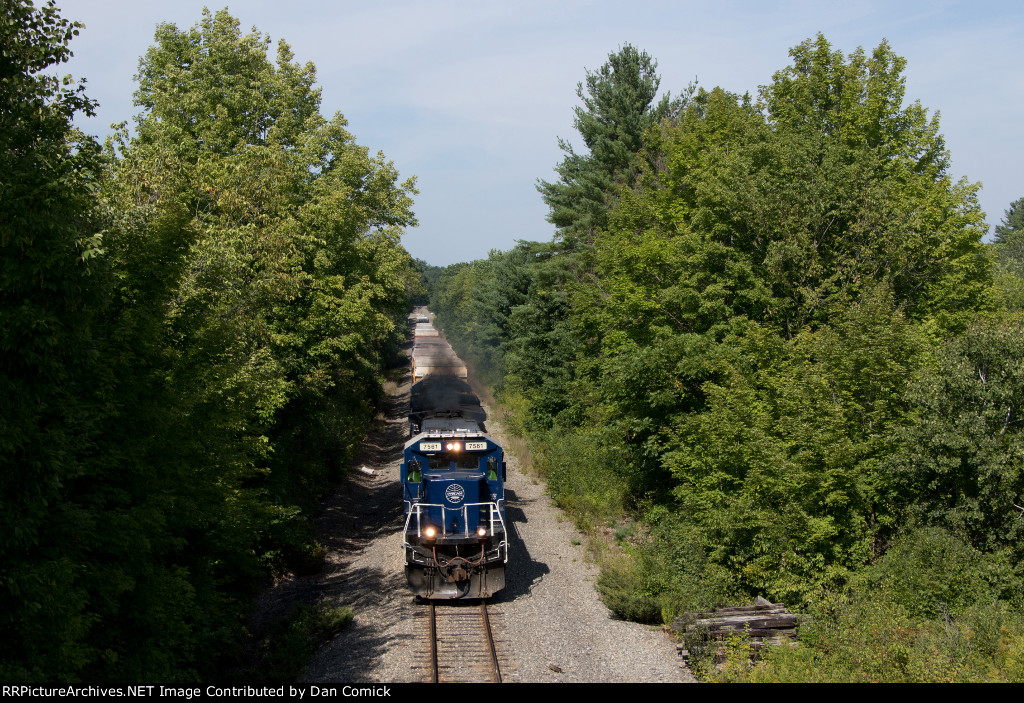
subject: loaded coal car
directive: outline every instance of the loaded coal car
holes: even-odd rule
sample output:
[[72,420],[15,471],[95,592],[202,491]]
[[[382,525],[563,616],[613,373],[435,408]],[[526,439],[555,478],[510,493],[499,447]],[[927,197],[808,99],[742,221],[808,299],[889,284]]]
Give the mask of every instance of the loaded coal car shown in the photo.
[[485,433],[485,412],[465,381],[449,372],[456,364],[436,365],[434,371],[413,385],[410,407],[411,438],[406,442],[400,475],[403,487],[405,571],[409,585],[417,596],[429,599],[487,598],[503,588],[508,552],[504,490],[506,467],[501,446]]
[[409,420],[411,437],[422,432],[425,420],[429,418],[451,418],[460,417],[473,422],[482,430],[486,416],[477,397],[472,391],[468,383],[456,377],[442,374],[433,374],[414,384],[411,389]]

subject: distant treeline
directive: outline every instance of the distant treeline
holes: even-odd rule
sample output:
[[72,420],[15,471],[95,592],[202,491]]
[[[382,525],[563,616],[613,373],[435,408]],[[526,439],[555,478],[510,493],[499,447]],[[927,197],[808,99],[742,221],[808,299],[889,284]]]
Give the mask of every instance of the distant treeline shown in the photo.
[[95,107],[80,87],[49,75],[70,56],[69,43],[77,31],[54,7],[15,0],[0,9],[0,550],[0,681],[181,681],[217,678],[236,665],[252,637],[245,626],[254,591],[274,572],[316,570],[323,555],[308,521],[316,499],[343,473],[371,418],[385,368],[403,335],[410,288],[420,284],[399,241],[403,227],[412,224],[413,180],[401,182],[392,164],[355,143],[341,115],[323,118],[313,64],[299,65],[283,41],[270,61],[268,36],[243,33],[228,12],[208,13],[188,31],[163,23],[139,67],[134,129],[123,126],[103,146],[73,127],[72,118]]
[[621,616],[655,623],[678,613],[761,596],[821,615],[805,637],[822,645],[795,650],[802,663],[757,669],[801,680],[955,680],[1024,678],[1024,561],[1024,199],[1013,203],[990,246],[975,184],[949,176],[950,160],[936,117],[904,95],[904,60],[886,44],[843,56],[820,35],[792,49],[792,64],[774,74],[756,98],[695,86],[656,101],[659,85],[654,59],[626,44],[579,85],[575,123],[587,151],[578,154],[566,141],[557,181],[537,183],[557,233],[550,243],[525,242],[483,260],[449,266],[432,286],[431,305],[450,340],[491,378],[524,433],[555,497],[585,526],[612,529],[621,547],[604,564],[598,587],[610,608]]

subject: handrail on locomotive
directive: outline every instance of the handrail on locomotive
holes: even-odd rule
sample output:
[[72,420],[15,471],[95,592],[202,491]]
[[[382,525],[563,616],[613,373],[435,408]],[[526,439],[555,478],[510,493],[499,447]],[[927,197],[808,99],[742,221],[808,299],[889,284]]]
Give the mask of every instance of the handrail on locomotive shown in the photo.
[[[507,533],[504,520],[503,513],[497,502],[486,502],[465,504],[460,508],[454,509],[442,504],[416,503],[405,501],[406,511],[406,517],[403,534],[407,535],[411,534],[410,524],[415,515],[416,521],[416,537],[422,539],[424,536],[422,531],[424,522],[421,514],[424,508],[440,508],[446,518],[449,512],[462,512],[463,524],[468,525],[468,508],[473,507],[481,507],[486,506],[490,512],[486,533],[486,537],[496,537],[495,520],[497,520],[503,539],[495,545],[495,549],[504,550],[504,563],[508,563],[507,542]],[[441,522],[442,537],[471,537],[479,533],[471,533],[467,530],[460,533],[449,534],[447,528],[447,518]],[[403,547],[413,548],[416,546],[403,539]],[[504,505],[503,499],[500,503]]]

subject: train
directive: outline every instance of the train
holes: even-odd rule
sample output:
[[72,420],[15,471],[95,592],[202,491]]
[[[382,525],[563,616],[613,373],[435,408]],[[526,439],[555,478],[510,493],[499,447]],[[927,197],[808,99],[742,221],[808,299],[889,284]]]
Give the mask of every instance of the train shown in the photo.
[[469,386],[466,367],[432,324],[429,311],[414,312],[415,323],[409,419],[410,437],[404,446],[400,475],[403,491],[404,518],[403,545],[406,579],[413,593],[421,599],[487,599],[505,586],[505,571],[508,560],[508,534],[505,510],[505,484],[507,468],[502,447],[485,429],[486,412]]

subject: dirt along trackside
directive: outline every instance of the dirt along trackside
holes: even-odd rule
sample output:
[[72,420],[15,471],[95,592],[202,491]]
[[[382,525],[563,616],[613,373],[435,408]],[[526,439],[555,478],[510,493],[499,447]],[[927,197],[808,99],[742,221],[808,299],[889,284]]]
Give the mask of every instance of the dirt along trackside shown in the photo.
[[353,676],[339,673],[335,680],[356,681],[376,681],[358,674],[366,660],[377,660],[386,647],[376,614],[386,615],[389,620],[400,616],[401,607],[389,607],[393,597],[404,598],[405,579],[402,569],[400,529],[402,514],[397,468],[408,433],[407,419],[410,378],[407,368],[400,382],[386,384],[380,410],[345,478],[322,505],[316,521],[316,539],[328,549],[323,566],[318,574],[301,577],[290,575],[277,579],[258,599],[256,613],[251,624],[254,632],[264,630],[268,622],[285,614],[297,604],[311,605],[319,601],[350,607],[356,614],[354,623],[345,634],[353,649],[364,659],[351,661]]

